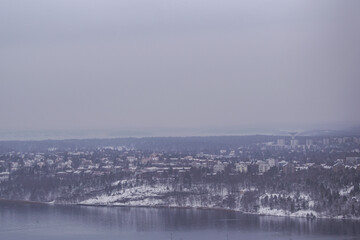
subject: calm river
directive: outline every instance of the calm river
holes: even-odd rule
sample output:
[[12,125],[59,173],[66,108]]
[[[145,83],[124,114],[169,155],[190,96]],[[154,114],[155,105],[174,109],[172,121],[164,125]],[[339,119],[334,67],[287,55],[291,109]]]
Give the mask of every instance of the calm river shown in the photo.
[[360,221],[318,219],[312,220],[293,218],[249,215],[233,212],[210,210],[149,208],[105,207],[71,206],[51,206],[0,202],[0,240],[35,240],[64,239],[68,240],[79,239],[89,240],[96,239],[104,240],[111,239],[129,239],[138,240],[142,239],[177,240],[197,240],[201,239],[210,240],[245,239],[243,240],[269,239],[360,239]]

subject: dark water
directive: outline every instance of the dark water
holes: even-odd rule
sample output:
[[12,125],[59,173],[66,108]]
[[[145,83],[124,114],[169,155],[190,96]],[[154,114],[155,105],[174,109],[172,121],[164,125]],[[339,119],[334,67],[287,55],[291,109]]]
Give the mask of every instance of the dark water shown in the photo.
[[220,211],[185,209],[126,208],[108,207],[60,206],[51,206],[5,203],[0,203],[0,240],[22,239],[32,240],[51,239],[84,239],[88,240],[97,239],[103,240],[110,239],[171,239],[175,240],[200,239],[212,240],[253,239],[360,239],[360,221],[329,220],[321,219],[312,220],[292,218],[245,215],[240,213]]

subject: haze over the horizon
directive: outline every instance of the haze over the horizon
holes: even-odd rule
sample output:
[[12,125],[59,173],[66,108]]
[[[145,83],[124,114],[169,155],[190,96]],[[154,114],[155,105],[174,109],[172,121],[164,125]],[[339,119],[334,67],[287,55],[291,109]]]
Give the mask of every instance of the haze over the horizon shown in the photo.
[[340,124],[350,125],[360,123],[359,105],[360,101],[360,1],[356,0],[301,0],[223,1],[217,0],[167,1],[163,0],[139,1],[88,0],[18,1],[2,0],[0,6],[0,130],[102,129],[198,128],[244,126],[305,126],[327,124]]

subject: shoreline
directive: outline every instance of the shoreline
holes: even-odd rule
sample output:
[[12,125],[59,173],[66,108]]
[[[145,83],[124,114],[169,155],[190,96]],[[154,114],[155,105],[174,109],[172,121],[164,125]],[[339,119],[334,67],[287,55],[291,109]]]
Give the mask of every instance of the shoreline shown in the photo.
[[[95,207],[121,207],[148,208],[157,208],[161,209],[162,208],[183,209],[207,210],[235,212],[248,215],[267,216],[272,217],[299,218],[311,220],[321,219],[336,220],[347,220],[360,221],[360,218],[348,218],[328,217],[324,216],[310,217],[302,216],[280,215],[276,215],[257,213],[250,212],[246,212],[239,210],[223,208],[201,207],[176,206],[165,206],[159,205],[159,206],[137,205],[123,205],[103,204],[86,204],[78,203],[73,205]],[[64,204],[60,204],[58,205],[62,205]]]
[[48,205],[52,203],[42,202],[26,200],[18,200],[4,199],[0,199],[0,204],[3,203],[17,204],[21,204],[38,205]]
[[142,205],[129,205],[123,204],[125,205],[103,204],[94,204],[72,203],[56,203],[55,201],[47,202],[42,202],[26,200],[18,200],[0,199],[0,203],[19,204],[37,205],[48,206],[56,205],[59,206],[68,206],[101,207],[112,207],[145,208],[152,208],[156,209],[156,208],[160,209],[164,208],[173,209],[184,209],[205,210],[224,211],[231,212],[235,212],[243,214],[251,215],[264,216],[276,217],[299,218],[311,220],[321,219],[336,220],[345,220],[360,221],[360,218],[346,218],[319,216],[314,217],[298,216],[294,216],[283,214],[285,215],[276,215],[248,212],[232,209],[223,208],[203,207],[176,206],[172,206],[160,205],[156,206]]

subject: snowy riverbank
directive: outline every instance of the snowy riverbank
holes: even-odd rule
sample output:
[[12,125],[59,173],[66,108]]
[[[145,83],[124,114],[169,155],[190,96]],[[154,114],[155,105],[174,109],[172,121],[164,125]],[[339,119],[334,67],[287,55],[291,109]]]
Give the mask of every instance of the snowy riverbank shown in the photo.
[[[314,202],[308,195],[302,194],[297,197],[307,203],[307,209],[299,209],[294,211],[278,208],[272,208],[261,204],[263,199],[275,196],[277,194],[266,194],[262,195],[255,200],[259,205],[256,210],[246,211],[243,197],[246,192],[253,192],[254,189],[244,189],[234,196],[230,195],[228,189],[222,189],[219,191],[215,188],[206,187],[206,193],[202,193],[203,189],[193,187],[192,190],[184,190],[181,192],[174,192],[164,185],[147,186],[141,185],[116,191],[109,194],[104,194],[79,202],[78,205],[95,206],[107,206],[130,207],[161,207],[184,208],[209,209],[232,211],[236,211],[248,214],[288,217],[315,218],[351,219],[359,219],[346,216],[330,216],[323,213],[316,212],[313,208]],[[295,194],[288,194],[285,198],[295,198]],[[230,196],[232,198],[230,203]]]

